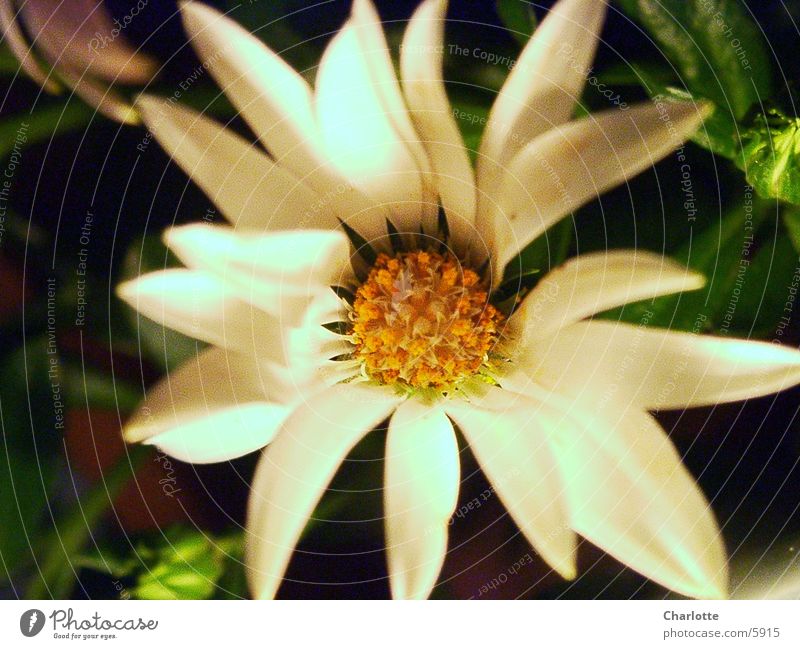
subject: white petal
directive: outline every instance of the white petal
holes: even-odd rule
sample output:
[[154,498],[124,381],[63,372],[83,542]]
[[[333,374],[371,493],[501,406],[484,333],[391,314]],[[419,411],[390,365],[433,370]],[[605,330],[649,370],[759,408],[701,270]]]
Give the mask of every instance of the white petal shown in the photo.
[[593,398],[581,404],[572,400],[564,407],[562,419],[553,421],[557,434],[554,438],[555,452],[562,470],[573,529],[599,547],[638,572],[676,592],[694,598],[720,598],[726,596],[728,579],[725,548],[710,506],[686,469],[671,442],[656,421],[646,413],[614,404],[601,409]]
[[550,130],[527,145],[511,162],[499,192],[500,210],[495,225],[498,229],[498,263],[500,268],[522,248],[563,217],[587,202],[652,166],[690,136],[700,124],[707,111],[706,105],[684,102],[676,103],[648,102],[624,111],[617,109],[591,115]]
[[274,162],[254,144],[212,120],[180,104],[146,96],[139,96],[136,105],[146,125],[160,143],[193,181],[201,187],[229,221],[240,228],[251,228],[260,231],[299,228],[337,228],[339,224],[332,209],[319,209],[321,198],[296,176]]
[[[276,318],[240,299],[227,283],[210,274],[182,269],[173,269],[145,275],[117,287],[118,296],[143,315],[166,327],[211,344],[284,365],[305,365],[318,366],[325,359],[350,351],[351,346],[344,338],[324,329],[319,321],[330,322],[323,316],[330,311],[327,299],[319,307],[313,302],[306,311],[305,321],[301,327],[289,328]],[[330,292],[330,300],[336,303],[335,296]]]
[[326,230],[282,231],[266,234],[197,224],[171,228],[165,239],[171,250],[188,266],[218,272],[224,275],[237,273],[250,276],[252,281],[280,282],[289,285],[306,285],[312,283],[327,286],[342,280],[341,269],[348,261],[347,239],[343,232]]
[[274,402],[268,386],[268,375],[253,359],[217,348],[210,348],[169,374],[147,391],[145,400],[124,428],[124,437],[129,443],[142,442],[158,446],[162,451],[184,461],[195,463],[225,461],[251,452],[268,444],[292,408]]
[[452,425],[442,410],[412,399],[403,403],[391,418],[387,440],[385,499],[387,551],[392,594],[394,599],[426,599],[435,585],[443,563],[447,548],[447,526],[456,504],[459,482],[459,462],[458,447]]
[[363,435],[390,415],[399,402],[398,398],[381,389],[339,385],[321,393],[299,407],[287,421],[277,438],[266,450],[256,470],[248,506],[246,560],[249,582],[254,595],[257,599],[269,599],[274,597],[296,544],[309,517],[340,464]]
[[685,333],[612,322],[596,321],[576,324],[562,330],[554,337],[531,348],[526,371],[540,381],[575,394],[582,394],[593,384],[605,385],[605,400],[615,396],[651,410],[655,410],[710,405],[759,397],[790,388],[800,382],[800,352],[787,346]]
[[[442,78],[444,43],[444,24],[447,0],[425,0],[415,12],[406,30],[401,51],[401,65],[404,92],[410,108],[413,121],[422,139],[433,167],[433,176],[454,242],[462,246],[476,238],[474,228],[476,204],[475,182],[471,163],[453,115]],[[480,251],[483,246],[478,240],[472,246]]]
[[173,269],[145,275],[120,285],[117,289],[118,296],[143,315],[166,327],[211,344],[277,361],[283,361],[282,349],[270,339],[279,332],[277,321],[258,309],[240,300],[225,282],[210,274],[182,269]]
[[[318,131],[313,111],[312,96],[309,84],[281,58],[252,34],[213,8],[198,2],[182,2],[181,7],[184,24],[191,41],[204,64],[269,151],[282,166],[309,180],[316,189],[322,188],[312,180],[322,180],[324,157],[317,147]],[[336,185],[329,178],[323,183],[328,188]]]
[[664,256],[644,251],[630,251],[625,250],[585,254],[574,258],[546,275],[526,297],[508,322],[517,331],[516,347],[524,347],[527,340],[547,338],[561,328],[593,315],[621,305],[646,299],[701,288],[705,281],[703,276],[693,272]]
[[185,462],[197,464],[218,462],[231,460],[258,450],[272,441],[279,428],[291,411],[287,406],[263,402],[237,405],[228,409],[220,410],[208,416],[187,422],[146,440],[146,444],[157,446],[162,452]]
[[293,326],[298,325],[311,301],[323,293],[331,293],[330,285],[347,285],[351,274],[349,263],[349,244],[343,232],[318,230],[286,231],[267,234],[196,224],[172,228],[165,235],[165,243],[188,267],[213,273],[234,287],[246,301],[279,318],[282,323]]
[[485,226],[491,228],[491,220],[487,218],[493,210],[497,187],[502,180],[506,168],[515,155],[534,138],[571,119],[590,69],[606,10],[606,3],[598,0],[561,0],[549,12],[524,49],[494,104],[482,139],[477,166],[478,185],[481,205],[481,217]]
[[550,425],[545,416],[549,411],[548,405],[492,387],[487,397],[495,402],[488,408],[487,399],[475,404],[461,403],[454,399],[446,404],[447,411],[458,424],[479,464],[512,517],[531,544],[549,564],[567,580],[576,577],[576,539],[570,527],[559,469],[549,444]]
[[375,89],[387,110],[387,115],[414,158],[420,171],[430,173],[430,165],[425,150],[413,125],[403,98],[381,22],[372,0],[354,0],[352,7],[352,21],[363,50]]
[[[391,85],[391,80],[374,78],[377,67],[368,63],[369,58],[386,56],[384,51],[376,53],[365,50],[356,24],[350,20],[334,37],[328,46],[320,63],[316,88],[316,107],[324,150],[329,160],[357,188],[382,207],[397,228],[403,232],[417,232],[420,224],[421,203],[423,199],[422,175],[411,151],[391,119],[392,106],[386,104],[379,88],[382,84]],[[384,219],[371,217],[352,224],[367,241],[387,233]]]

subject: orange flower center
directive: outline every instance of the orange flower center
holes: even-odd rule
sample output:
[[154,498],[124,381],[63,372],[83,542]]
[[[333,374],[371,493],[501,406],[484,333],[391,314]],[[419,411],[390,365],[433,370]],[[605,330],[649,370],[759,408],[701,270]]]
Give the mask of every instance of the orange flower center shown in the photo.
[[470,269],[463,268],[454,256],[430,251],[416,251],[393,256],[379,255],[365,282],[358,288],[351,315],[353,337],[356,348],[355,356],[362,361],[365,372],[380,383],[408,388],[448,390],[465,378],[480,373],[497,339],[503,315],[488,302],[488,293],[478,274]]

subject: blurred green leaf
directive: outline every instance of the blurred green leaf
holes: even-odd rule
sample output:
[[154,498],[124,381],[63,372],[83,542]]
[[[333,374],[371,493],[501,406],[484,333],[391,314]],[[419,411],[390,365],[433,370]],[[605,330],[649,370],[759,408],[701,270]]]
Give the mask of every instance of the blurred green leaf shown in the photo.
[[4,45],[0,48],[0,75],[7,76],[15,75],[20,72],[20,63],[10,50],[9,48]]
[[460,101],[454,102],[454,115],[466,147],[474,164],[477,157],[481,139],[485,125],[488,119],[489,111],[488,107],[477,104]]
[[731,308],[738,312],[737,320],[756,317],[754,313],[738,305],[744,284],[750,277],[749,270],[755,252],[756,233],[772,207],[748,191],[718,222],[694,235],[687,243],[672,255],[678,261],[703,274],[707,280],[707,285],[699,290],[658,298],[654,300],[625,306],[607,313],[608,317],[636,323],[646,320],[650,326],[700,332],[731,328],[731,323],[726,314]]
[[[62,380],[59,374],[49,375],[52,367],[58,368],[58,356],[48,353],[47,340],[42,337],[30,340],[26,345],[4,356],[0,362],[0,429],[3,437],[0,452],[0,557],[7,570],[16,570],[32,561],[31,547],[41,535],[41,527],[46,519],[48,496],[51,492],[59,459],[63,456],[59,453],[61,437],[58,426],[63,426],[64,400],[61,390]],[[7,576],[0,573],[0,581]]]
[[142,446],[129,447],[128,453],[86,494],[81,496],[71,509],[59,517],[57,521],[50,525],[50,530],[43,541],[37,541],[43,557],[38,563],[38,572],[33,578],[25,594],[26,599],[64,599],[69,597],[75,583],[79,566],[72,566],[73,558],[82,556],[90,538],[95,534],[100,521],[111,506],[116,495],[134,476],[136,469],[149,455],[149,449]]
[[537,25],[537,19],[535,13],[531,4],[524,0],[497,0],[496,5],[497,11],[500,18],[503,23],[517,41],[524,47],[535,30]]
[[139,576],[135,586],[131,591],[134,597],[141,599],[209,599],[214,592],[219,581],[222,576],[226,558],[231,550],[233,543],[230,539],[215,539],[200,530],[183,528],[172,528],[165,533],[165,537],[154,548],[144,544],[138,550],[138,555],[144,561],[146,568]]
[[665,64],[652,61],[625,62],[613,63],[596,72],[598,80],[607,85],[616,86],[631,86],[636,87],[644,85],[645,80],[653,80],[657,85],[665,87],[675,83],[675,76]]
[[100,547],[96,546],[80,554],[73,559],[73,565],[78,568],[85,568],[109,575],[117,579],[130,575],[141,563],[133,553],[126,555],[122,554],[115,548],[104,545]]
[[758,27],[752,22],[741,3],[736,0],[618,0],[626,12],[645,27],[662,49],[667,57],[678,69],[688,89],[697,95],[711,99],[738,119],[743,117],[751,106],[771,95],[771,70],[766,47]]
[[95,368],[84,367],[71,363],[65,363],[63,367],[64,385],[64,391],[66,402],[71,406],[82,408],[119,409],[123,412],[130,412],[137,406],[140,400],[140,391],[133,386]]
[[125,543],[104,543],[88,550],[73,560],[74,566],[110,575],[115,581],[124,580],[129,587],[124,592],[140,599],[209,599],[240,599],[249,596],[243,561],[243,531],[237,530],[216,538],[196,529],[177,525],[157,534],[150,533],[134,542],[135,546]]
[[0,159],[6,158],[17,148],[22,148],[35,144],[47,141],[59,135],[84,128],[90,123],[94,113],[89,107],[77,101],[72,101],[68,103],[59,103],[39,108],[30,114],[18,115],[7,117],[0,123]]
[[785,307],[789,298],[788,289],[798,265],[798,258],[790,239],[783,235],[780,227],[777,232],[772,232],[770,237],[760,242],[760,246],[753,254],[744,285],[730,323],[731,330],[747,336],[774,338],[776,333],[776,327],[782,316],[786,315]]
[[728,112],[715,105],[714,111],[704,121],[703,126],[693,134],[692,141],[718,155],[731,159],[735,162],[741,159],[740,136],[740,127],[730,116]]
[[788,209],[783,209],[782,216],[783,221],[796,252],[800,253],[800,210],[795,208]]
[[504,270],[504,282],[512,281],[517,278],[526,276],[532,273],[545,273],[559,265],[566,260],[573,238],[574,230],[573,219],[568,217],[562,219],[557,223],[522,249],[517,258],[511,260]]

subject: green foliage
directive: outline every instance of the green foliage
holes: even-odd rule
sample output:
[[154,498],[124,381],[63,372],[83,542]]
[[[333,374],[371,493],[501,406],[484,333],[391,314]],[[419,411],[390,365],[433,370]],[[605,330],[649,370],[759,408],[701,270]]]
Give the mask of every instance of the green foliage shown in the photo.
[[798,265],[798,256],[790,239],[785,236],[779,222],[772,221],[763,225],[760,244],[752,256],[745,281],[746,289],[741,291],[739,300],[731,317],[730,329],[744,336],[771,339],[776,337],[777,326],[781,318],[787,314],[784,310],[788,297],[788,289]]
[[766,47],[759,29],[749,18],[742,4],[736,0],[619,0],[627,13],[645,27],[670,61],[675,65],[682,81],[694,95],[710,99],[738,119],[742,118],[752,106],[771,94],[771,72]]
[[0,159],[5,158],[12,153],[15,147],[25,147],[49,141],[61,135],[83,129],[91,122],[94,112],[76,99],[67,103],[61,102],[44,107],[31,113],[4,119],[0,124]]
[[114,409],[118,408],[122,412],[131,412],[136,406],[140,399],[140,392],[131,385],[118,378],[113,379],[107,374],[95,368],[65,362],[63,366],[64,384],[64,391],[66,403],[82,408]]
[[503,23],[522,47],[526,45],[530,37],[536,29],[537,21],[533,6],[525,0],[497,0],[496,5],[497,11]]
[[37,544],[41,549],[42,558],[38,563],[38,569],[25,594],[26,599],[64,599],[70,596],[77,576],[77,569],[72,564],[74,558],[80,556],[96,532],[101,520],[112,504],[113,500],[120,491],[133,477],[136,469],[147,455],[149,451],[143,447],[132,447],[127,456],[123,458],[88,493],[80,495],[78,504],[50,522],[49,531]]
[[9,48],[4,45],[0,49],[0,75],[5,76],[13,76],[19,74],[20,70],[20,63],[10,50]]
[[[648,325],[689,331],[752,334],[755,323],[760,330],[767,330],[778,318],[778,310],[762,310],[760,295],[775,288],[769,285],[770,277],[779,277],[782,284],[785,276],[776,272],[770,273],[770,262],[767,250],[772,250],[772,244],[767,248],[757,246],[759,230],[774,209],[768,202],[762,201],[748,191],[719,221],[695,234],[673,255],[679,262],[704,275],[708,283],[702,289],[626,306],[608,313],[608,317],[636,323],[646,320]],[[795,263],[795,255],[788,255],[788,262]],[[785,254],[785,246],[779,248]]]
[[[179,525],[129,543],[109,541],[102,523],[115,494],[131,478],[132,468],[127,457],[98,486],[57,492],[62,440],[56,419],[53,386],[58,379],[64,404],[130,410],[138,402],[139,392],[74,359],[56,357],[59,377],[52,379],[44,325],[44,304],[26,305],[26,341],[14,339],[0,355],[0,431],[3,443],[0,458],[0,570],[29,570],[29,597],[68,597],[74,590],[77,569],[93,569],[125,581],[129,595],[144,599],[203,599],[247,596],[242,560],[242,533],[218,534]],[[721,169],[722,183],[740,184],[742,171],[758,196],[800,205],[799,120],[787,112],[762,106],[776,106],[767,49],[742,0],[620,0],[621,7],[650,34],[672,66],[644,60],[596,72],[605,83],[630,87],[641,84],[650,95],[713,102],[715,109],[693,141],[732,163]],[[769,333],[783,309],[800,251],[800,209],[787,209],[749,194],[729,200],[724,216],[686,235],[685,222],[665,232],[672,256],[709,278],[705,289],[628,306],[606,315],[640,323],[646,315],[650,326],[757,336]],[[345,543],[350,535],[383,536],[380,463],[385,444],[384,433],[372,433],[350,455],[349,469],[338,474],[305,529],[304,540],[324,536],[327,543]],[[87,127],[94,112],[77,101],[58,98],[6,117],[0,125],[0,159],[17,147],[30,146]],[[462,79],[450,85],[457,121],[474,161],[492,100],[508,73],[507,67],[486,65],[472,59],[449,57],[453,70],[461,70]],[[238,7],[234,17],[256,29],[259,37],[312,77],[325,40],[295,31],[303,20],[292,19],[285,3],[252,3]],[[116,304],[112,308],[126,314],[109,325],[126,329],[119,338],[111,333],[115,351],[142,355],[165,371],[196,354],[198,343]],[[523,250],[507,269],[507,280],[494,297],[510,300],[567,257],[573,246],[573,221],[565,219]],[[122,266],[121,281],[177,264],[157,236],[143,238],[130,248]],[[496,0],[497,15],[522,47],[537,26],[532,4],[524,0]],[[183,100],[219,116],[234,116],[235,110],[209,76]],[[626,242],[619,226],[628,216],[621,210],[608,214],[607,240],[593,240],[615,248]],[[5,225],[20,243],[30,244],[37,224],[10,218]],[[17,61],[0,49],[0,74],[16,74]],[[351,240],[369,262],[375,253],[357,233],[349,231]],[[359,500],[355,515],[369,525],[339,525]],[[389,222],[389,240],[401,250],[402,240]],[[52,244],[51,233],[44,227],[40,252]],[[59,299],[74,305],[74,296],[59,290]],[[400,27],[390,29],[390,42],[396,44]],[[95,276],[101,293],[109,278]],[[135,446],[134,457],[147,451]]]
[[762,198],[773,198],[800,205],[800,120],[773,107],[764,111],[760,108],[771,101],[771,71],[762,36],[739,2],[732,0],[619,0],[624,9],[647,29],[676,68],[688,90],[679,89],[654,78],[650,71],[635,67],[650,96],[663,95],[682,100],[711,99],[715,104],[715,110],[694,137],[695,142],[715,153],[732,161],[745,173],[747,181]]
[[76,567],[107,574],[117,582],[125,583],[124,595],[140,599],[227,599],[247,597],[247,587],[242,560],[243,536],[240,531],[219,536],[191,527],[175,525],[165,530],[140,537],[126,552],[120,550],[119,544],[97,546],[81,554],[75,561]]
[[737,161],[746,174],[748,181],[758,192],[761,196],[777,198],[795,204],[800,204],[800,119],[787,117],[776,110],[772,110],[769,118],[758,115],[753,126],[742,134],[742,158]]
[[545,273],[559,265],[566,260],[573,238],[574,224],[571,218],[565,218],[554,225],[521,250],[517,258],[510,261],[504,272],[504,278],[510,278],[506,281],[516,281],[517,278],[541,271]]
[[60,434],[56,426],[63,426],[63,396],[55,392],[53,386],[61,387],[61,378],[54,374],[52,385],[49,376],[52,358],[57,364],[58,356],[48,353],[46,338],[36,338],[0,359],[0,427],[2,442],[0,449],[0,559],[0,563],[5,569],[0,571],[0,582],[9,576],[5,573],[13,572],[30,563],[43,525],[47,522],[48,500],[53,494],[52,488],[59,461]]
[[[741,158],[740,127],[727,110],[715,105],[713,111],[705,120],[701,128],[692,136],[692,140],[697,144],[710,151],[733,161]],[[697,101],[699,98],[684,90],[667,85],[653,77],[642,68],[635,66],[649,95],[653,97],[659,96],[678,101]]]
[[456,121],[469,154],[474,164],[476,159],[485,125],[488,119],[489,111],[487,107],[464,101],[454,102],[454,113],[456,117]]
[[789,238],[797,252],[800,253],[800,210],[796,209],[787,209],[782,212],[783,222],[789,236]]
[[231,538],[214,538],[197,529],[177,527],[166,531],[164,537],[153,545],[144,543],[137,546],[137,556],[144,565],[130,594],[139,599],[207,599],[211,597],[223,575],[226,562],[239,544]]

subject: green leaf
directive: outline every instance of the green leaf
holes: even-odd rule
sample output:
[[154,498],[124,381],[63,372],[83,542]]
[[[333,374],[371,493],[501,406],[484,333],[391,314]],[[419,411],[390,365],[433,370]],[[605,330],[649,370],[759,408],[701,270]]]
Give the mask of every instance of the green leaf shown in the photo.
[[572,218],[564,218],[535,239],[520,251],[519,255],[508,263],[503,273],[503,282],[515,281],[516,278],[527,277],[542,270],[549,270],[561,264],[567,257],[569,249],[573,239],[574,225]]
[[43,559],[38,562],[38,571],[30,583],[25,595],[26,599],[64,599],[70,596],[76,577],[76,570],[66,569],[75,557],[82,556],[89,541],[93,537],[102,518],[111,507],[114,499],[124,486],[134,478],[135,470],[149,454],[149,449],[135,445],[86,495],[82,495],[72,508],[49,525],[50,530],[43,541],[39,541],[37,545],[42,548]]
[[134,554],[128,555],[121,554],[117,548],[105,544],[99,547],[93,547],[73,558],[73,563],[75,567],[88,569],[109,575],[117,579],[123,578],[132,574],[141,563]]
[[670,60],[678,69],[689,90],[694,94],[711,99],[738,119],[743,117],[751,106],[771,95],[771,70],[766,47],[759,29],[749,18],[742,4],[736,0],[619,0],[625,11],[646,28]]
[[734,161],[741,159],[741,152],[739,136],[739,127],[727,111],[715,105],[713,112],[704,120],[702,127],[692,135],[692,141],[715,154],[722,156]]
[[488,120],[489,108],[478,104],[458,101],[454,103],[454,109],[453,113],[462,136],[466,148],[473,162],[477,159],[477,154],[484,128]]
[[83,367],[73,363],[63,364],[64,390],[66,401],[69,405],[79,408],[119,409],[123,412],[131,412],[139,403],[141,399],[141,390],[119,378],[91,367]]
[[527,43],[535,30],[537,25],[537,19],[535,13],[531,4],[524,0],[497,0],[496,5],[498,14],[502,22],[520,44],[524,47]]
[[48,353],[47,338],[41,337],[29,341],[27,345],[5,355],[0,364],[0,441],[0,528],[0,582],[8,576],[5,571],[14,572],[32,561],[35,548],[48,512],[48,502],[59,461],[65,410],[58,355]]
[[172,528],[165,533],[165,538],[155,547],[141,546],[138,552],[145,564],[147,569],[140,574],[131,595],[139,599],[208,599],[213,594],[222,575],[226,557],[231,549],[229,541],[217,541],[198,529]]
[[[797,288],[794,276],[797,271],[798,259],[791,240],[783,235],[782,227],[774,231],[774,223],[763,228],[772,230],[769,237],[760,237],[759,247],[754,250],[743,285],[739,293],[739,299],[730,318],[729,330],[738,335],[772,338],[776,337],[776,331],[783,331],[776,327],[783,316],[787,316],[786,305],[789,298],[789,287],[794,281]],[[790,309],[788,316],[792,315]]]
[[[714,110],[704,121],[702,126],[691,137],[692,141],[716,154],[735,161],[741,159],[741,149],[739,133],[741,127],[737,123],[726,110],[714,105]],[[636,65],[636,71],[650,97],[678,101],[698,101],[702,97],[695,96],[685,90],[666,85],[651,75],[646,69]]]
[[800,210],[793,208],[783,210],[782,217],[783,221],[796,252],[800,254]]
[[532,287],[538,281],[540,272],[538,269],[532,269],[522,274],[504,281],[492,294],[492,301],[495,305],[500,304],[514,297],[520,296]]
[[20,74],[20,62],[14,55],[9,48],[4,45],[0,49],[0,75],[5,76],[12,76]]
[[31,145],[47,141],[58,135],[84,128],[91,122],[94,111],[87,106],[76,100],[68,103],[59,103],[38,109],[32,113],[7,117],[0,124],[0,159],[4,159],[16,151]]
[[789,118],[773,110],[768,119],[761,115],[756,118],[756,124],[742,135],[742,159],[737,162],[745,173],[748,181],[763,198],[776,198],[800,205],[800,118]]
[[135,542],[135,549],[128,544],[106,542],[80,554],[72,562],[74,566],[106,574],[117,580],[123,579],[133,587],[125,592],[138,599],[207,599],[213,595],[213,599],[238,599],[248,597],[248,592],[243,561],[243,532],[239,530],[215,538],[197,529],[177,525],[157,534],[149,533]]
[[646,320],[648,325],[696,332],[730,329],[731,323],[726,313],[737,308],[755,249],[755,235],[770,210],[770,205],[757,199],[752,192],[747,192],[719,221],[692,235],[687,243],[672,255],[680,262],[705,276],[708,284],[699,290],[658,298],[654,300],[630,305],[608,312],[607,316],[613,319],[621,318],[629,322],[638,323]]

